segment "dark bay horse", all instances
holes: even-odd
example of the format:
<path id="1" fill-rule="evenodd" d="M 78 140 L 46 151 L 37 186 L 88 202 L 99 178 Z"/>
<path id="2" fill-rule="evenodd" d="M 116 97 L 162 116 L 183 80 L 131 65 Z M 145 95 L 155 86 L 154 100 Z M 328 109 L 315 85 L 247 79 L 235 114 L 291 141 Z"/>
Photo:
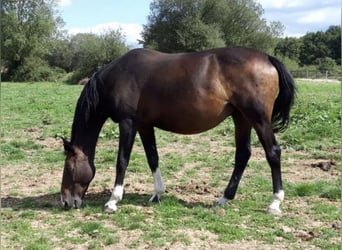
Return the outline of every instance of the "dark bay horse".
<path id="1" fill-rule="evenodd" d="M 110 118 L 120 126 L 119 146 L 116 167 L 116 177 L 112 194 L 105 206 L 105 211 L 112 212 L 117 211 L 117 203 L 122 199 L 125 174 L 136 133 L 139 132 L 154 181 L 154 192 L 150 201 L 158 201 L 165 190 L 159 167 L 154 127 L 176 133 L 187 134 L 201 133 L 214 127 L 231 115 L 235 125 L 235 140 L 236 144 L 235 165 L 231 178 L 222 196 L 217 202 L 220 206 L 234 198 L 240 180 L 251 154 L 250 144 L 251 128 L 255 130 L 266 154 L 266 158 L 271 168 L 274 198 L 268 209 L 269 213 L 280 214 L 280 204 L 284 198 L 281 175 L 281 151 L 274 134 L 286 128 L 289 121 L 289 113 L 295 97 L 295 83 L 283 64 L 273 57 L 255 50 L 242 48 L 221 48 L 201 52 L 168 54 L 146 49 L 136 49 L 130 51 L 94 74 L 84 88 L 77 102 L 72 129 L 71 141 L 63 140 L 66 157 L 61 188 L 61 200 L 64 207 L 68 208 L 72 207 L 79 208 L 89 185 L 95 175 L 94 154 L 99 133 L 105 121 Z"/>

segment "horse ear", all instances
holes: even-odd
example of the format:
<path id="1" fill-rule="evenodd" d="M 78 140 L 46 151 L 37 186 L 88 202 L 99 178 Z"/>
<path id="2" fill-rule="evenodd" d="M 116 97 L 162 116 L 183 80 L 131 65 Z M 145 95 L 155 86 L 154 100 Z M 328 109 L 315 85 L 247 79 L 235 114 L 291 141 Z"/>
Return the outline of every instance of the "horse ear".
<path id="1" fill-rule="evenodd" d="M 65 152 L 67 152 L 75 154 L 75 151 L 70 142 L 64 138 L 62 138 L 63 142 L 63 144 Z"/>

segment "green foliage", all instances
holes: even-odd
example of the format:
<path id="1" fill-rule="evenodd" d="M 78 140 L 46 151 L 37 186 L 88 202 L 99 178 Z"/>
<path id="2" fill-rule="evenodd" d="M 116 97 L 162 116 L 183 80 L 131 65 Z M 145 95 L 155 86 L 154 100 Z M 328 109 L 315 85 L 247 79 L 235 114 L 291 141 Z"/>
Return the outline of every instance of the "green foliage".
<path id="1" fill-rule="evenodd" d="M 143 39 L 141 42 L 144 46 L 168 52 L 190 51 L 207 49 L 215 47 L 230 46 L 243 46 L 257 48 L 266 51 L 273 45 L 273 38 L 282 34 L 283 26 L 279 23 L 274 22 L 268 25 L 265 20 L 261 18 L 263 11 L 261 5 L 252 0 L 240 1 L 216 0 L 218 1 L 200 0 L 195 1 L 191 0 L 154 0 L 150 6 L 150 13 L 148 17 L 148 24 L 144 26 L 142 34 Z"/>
<path id="2" fill-rule="evenodd" d="M 294 71 L 301 70 L 309 70 L 321 72 L 325 76 L 326 72 L 336 75 L 341 75 L 337 72 L 340 67 L 336 66 L 341 64 L 341 26 L 330 26 L 325 32 L 321 31 L 308 33 L 302 37 L 298 38 L 290 37 L 280 39 L 279 38 L 274 50 L 274 54 L 280 58 L 287 65 L 289 69 Z"/>
<path id="3" fill-rule="evenodd" d="M 325 33 L 327 37 L 327 41 L 330 52 L 328 56 L 335 60 L 336 64 L 341 64 L 341 26 L 330 26 L 326 32 Z"/>
<path id="4" fill-rule="evenodd" d="M 64 69 L 58 68 L 54 68 L 49 65 L 46 61 L 38 57 L 29 56 L 24 59 L 23 64 L 18 67 L 13 73 L 11 76 L 11 80 L 19 82 L 24 81 L 32 82 L 39 81 L 58 81 L 65 73 Z"/>
<path id="5" fill-rule="evenodd" d="M 63 78 L 66 72 L 74 72 L 71 81 L 75 83 L 82 78 L 91 76 L 98 68 L 110 62 L 128 50 L 124 43 L 124 37 L 120 30 L 109 30 L 100 35 L 90 34 L 78 34 L 70 38 L 64 34 L 60 27 L 63 23 L 62 19 L 55 14 L 54 9 L 56 0 L 35 0 L 19 1 L 3 0 L 1 8 L 1 27 L 2 31 L 1 38 L 1 71 L 3 71 L 2 80 L 17 81 L 56 81 Z"/>
<path id="6" fill-rule="evenodd" d="M 66 72 L 70 72 L 74 70 L 75 68 L 73 64 L 74 51 L 72 49 L 71 44 L 69 40 L 69 38 L 59 38 L 54 40 L 51 46 L 49 53 L 50 54 L 46 57 L 48 62 L 50 66 L 61 68 L 65 70 Z"/>
<path id="7" fill-rule="evenodd" d="M 71 66 L 71 70 L 75 72 L 72 77 L 71 82 L 77 83 L 81 79 L 85 77 L 89 77 L 98 70 L 98 68 L 112 61 L 116 58 L 127 52 L 128 48 L 124 45 L 124 37 L 120 30 L 111 30 L 101 35 L 92 34 L 88 33 L 81 34 L 77 34 L 70 39 L 69 47 L 72 55 L 71 59 L 72 63 Z M 69 52 L 64 59 L 62 55 L 58 55 L 63 59 L 62 61 L 69 59 Z"/>
<path id="8" fill-rule="evenodd" d="M 274 52 L 275 56 L 277 56 L 284 60 L 284 58 L 288 58 L 295 61 L 299 62 L 299 55 L 301 47 L 301 40 L 297 38 L 291 37 L 287 37 L 283 39 L 280 39 L 275 47 Z"/>
<path id="9" fill-rule="evenodd" d="M 308 65 L 313 64 L 314 61 L 318 58 L 323 58 L 327 55 L 329 54 L 329 49 L 327 45 L 325 33 L 321 31 L 314 33 L 307 33 L 302 39 L 302 43 L 300 52 L 299 59 L 302 65 Z"/>
<path id="10" fill-rule="evenodd" d="M 317 68 L 320 72 L 333 71 L 334 71 L 335 67 L 336 67 L 336 63 L 335 62 L 332 58 L 328 57 L 323 57 L 325 58 L 317 58 L 315 62 L 316 65 L 318 65 Z"/>
<path id="11" fill-rule="evenodd" d="M 3 75 L 3 79 L 8 79 L 20 81 L 35 80 L 38 78 L 28 76 L 26 72 L 32 66 L 28 66 L 28 61 L 35 60 L 39 60 L 48 54 L 50 42 L 55 31 L 58 25 L 58 21 L 55 19 L 53 9 L 53 2 L 49 1 L 39 0 L 17 1 L 3 0 L 1 7 L 1 60 L 3 64 L 1 66 L 6 69 L 6 74 Z M 48 70 L 40 61 L 37 65 L 40 67 L 38 75 L 42 74 L 45 78 Z"/>

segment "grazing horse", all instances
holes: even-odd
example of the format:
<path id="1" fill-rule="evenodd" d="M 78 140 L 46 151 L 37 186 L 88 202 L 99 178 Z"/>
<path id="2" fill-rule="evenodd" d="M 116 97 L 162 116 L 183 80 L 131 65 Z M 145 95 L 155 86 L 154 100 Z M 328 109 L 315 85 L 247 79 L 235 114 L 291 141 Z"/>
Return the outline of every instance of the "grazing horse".
<path id="1" fill-rule="evenodd" d="M 241 178 L 251 154 L 250 144 L 251 128 L 255 129 L 264 150 L 271 169 L 273 186 L 273 200 L 268 209 L 270 213 L 281 214 L 280 205 L 284 198 L 281 175 L 281 150 L 276 140 L 274 133 L 284 130 L 288 126 L 290 110 L 294 100 L 296 88 L 293 79 L 283 64 L 273 57 L 252 49 L 240 48 L 220 48 L 201 52 L 168 54 L 146 49 L 134 49 L 102 68 L 91 77 L 81 93 L 77 103 L 72 128 L 71 142 L 64 139 L 64 147 L 66 156 L 61 188 L 61 201 L 65 208 L 79 208 L 89 185 L 95 174 L 94 156 L 98 136 L 105 121 L 110 118 L 119 125 L 119 146 L 116 167 L 116 177 L 113 191 L 109 200 L 105 205 L 105 212 L 113 212 L 117 210 L 117 204 L 122 198 L 124 190 L 124 179 L 136 133 L 139 133 L 154 180 L 154 192 L 150 201 L 158 201 L 165 190 L 159 166 L 154 127 L 175 133 L 186 134 L 200 133 L 215 127 L 229 116 L 232 116 L 235 127 L 235 140 L 236 144 L 235 165 L 231 178 L 222 196 L 216 203 L 222 205 L 234 198 Z"/>

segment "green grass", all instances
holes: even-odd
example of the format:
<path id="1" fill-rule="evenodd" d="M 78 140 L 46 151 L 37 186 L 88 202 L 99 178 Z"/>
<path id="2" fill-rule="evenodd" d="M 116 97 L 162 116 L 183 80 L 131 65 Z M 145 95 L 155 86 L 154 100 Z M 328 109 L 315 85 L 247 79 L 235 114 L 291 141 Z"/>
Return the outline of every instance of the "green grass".
<path id="1" fill-rule="evenodd" d="M 338 84 L 307 84 L 304 82 L 299 82 L 298 97 L 294 107 L 291 113 L 291 127 L 280 137 L 285 141 L 284 145 L 292 147 L 299 150 L 318 150 L 329 151 L 330 148 L 340 147 L 341 143 L 341 137 L 339 136 L 341 131 L 341 90 Z"/>
<path id="2" fill-rule="evenodd" d="M 156 132 L 162 174 L 168 191 L 164 196 L 160 204 L 149 204 L 148 200 L 153 190 L 153 182 L 142 147 L 140 139 L 136 140 L 126 178 L 126 192 L 116 214 L 105 214 L 102 209 L 110 194 L 115 174 L 118 132 L 117 126 L 108 121 L 101 132 L 96 155 L 97 175 L 92 183 L 82 209 L 65 211 L 58 207 L 60 182 L 62 174 L 64 157 L 60 136 L 69 136 L 76 102 L 82 87 L 65 85 L 60 83 L 2 83 L 1 88 L 1 241 L 2 249 L 51 249 L 61 247 L 66 248 L 97 249 L 123 247 L 127 249 L 145 248 L 154 249 L 172 248 L 176 246 L 203 249 L 210 247 L 231 249 L 237 246 L 253 248 L 248 242 L 256 242 L 261 249 L 269 247 L 299 249 L 338 249 L 341 243 L 340 230 L 332 225 L 341 227 L 340 206 L 341 194 L 340 133 L 341 125 L 340 102 L 341 92 L 339 84 L 298 82 L 298 98 L 293 109 L 290 128 L 277 136 L 283 150 L 283 172 L 286 197 L 282 207 L 284 214 L 280 218 L 264 213 L 272 198 L 272 186 L 269 167 L 263 157 L 251 158 L 235 199 L 226 207 L 213 207 L 212 203 L 221 195 L 233 170 L 234 158 L 234 130 L 231 118 L 214 129 L 202 134 L 193 136 L 181 136 L 158 130 Z M 311 168 L 310 163 L 324 160 L 337 162 L 332 171 L 326 172 Z M 257 138 L 253 132 L 252 145 L 255 152 L 262 152 Z M 307 240 L 302 237 L 301 232 L 315 235 Z"/>

